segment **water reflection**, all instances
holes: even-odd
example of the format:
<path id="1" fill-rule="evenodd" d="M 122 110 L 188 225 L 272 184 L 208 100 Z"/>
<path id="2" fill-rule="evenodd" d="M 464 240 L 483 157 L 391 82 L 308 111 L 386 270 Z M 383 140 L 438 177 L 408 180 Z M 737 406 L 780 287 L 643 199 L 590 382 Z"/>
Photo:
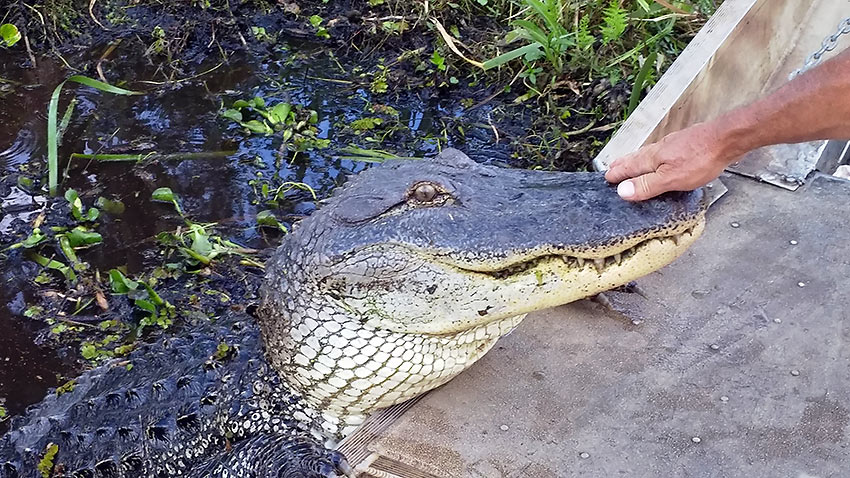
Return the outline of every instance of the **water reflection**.
<path id="1" fill-rule="evenodd" d="M 144 96 L 115 96 L 77 85 L 67 87 L 60 103 L 62 112 L 72 96 L 77 99 L 74 114 L 60 149 L 60 158 L 68 158 L 71 153 L 112 153 L 236 151 L 227 158 L 142 163 L 81 161 L 61 165 L 68 173 L 61 188 L 75 188 L 88 206 L 101 196 L 122 201 L 126 207 L 122 216 L 102 215 L 98 229 L 105 239 L 101 245 L 84 252 L 83 259 L 99 270 L 125 265 L 131 274 L 159 265 L 153 237 L 182 223 L 170 206 L 150 202 L 152 190 L 169 186 L 181 199 L 183 208 L 194 221 L 220 223 L 225 236 L 250 247 L 269 247 L 255 227 L 255 214 L 268 207 L 257 203 L 251 180 L 306 182 L 322 198 L 347 177 L 371 165 L 341 158 L 338 151 L 352 143 L 362 147 L 392 150 L 404 156 L 423 156 L 435 153 L 440 136 L 443 146 L 466 141 L 465 148 L 483 161 L 499 153 L 506 158 L 506 148 L 493 145 L 489 134 L 459 136 L 446 128 L 444 119 L 453 120 L 464 116 L 458 98 L 422 97 L 415 91 L 373 97 L 369 91 L 353 84 L 328 56 L 308 46 L 277 51 L 263 63 L 248 55 L 237 55 L 211 73 L 193 80 L 161 87 L 139 82 L 125 86 L 150 91 Z M 34 345 L 34 333 L 42 326 L 22 318 L 20 309 L 37 289 L 27 279 L 38 274 L 35 265 L 0 258 L 3 282 L 0 292 L 0 327 L 13 333 L 0 334 L 0 393 L 13 413 L 41 398 L 47 387 L 56 385 L 56 374 L 71 371 L 71 360 L 59 358 L 54 351 Z M 2 62 L 4 78 L 16 84 L 0 101 L 0 175 L 13 172 L 28 162 L 44 162 L 45 110 L 50 91 L 66 73 L 54 60 L 42 59 L 37 70 L 21 70 L 7 57 Z M 259 95 L 269 103 L 287 101 L 317 110 L 319 137 L 332 140 L 330 148 L 302 153 L 293 158 L 279 154 L 281 136 L 246 136 L 217 113 L 224 104 Z M 373 104 L 387 104 L 398 111 L 399 131 L 383 144 L 370 143 L 345 127 L 353 121 L 368 115 Z M 4 194 L 0 188 L 0 234 L 8 233 L 16 221 L 31 221 L 35 208 L 30 197 L 17 187 Z M 156 78 L 156 71 L 144 58 L 130 50 L 117 53 L 106 74 L 109 80 Z M 281 203 L 277 214 L 283 218 L 307 215 L 316 207 L 311 196 L 298 191 Z M 483 122 L 488 108 L 479 108 L 466 119 L 470 124 Z M 217 58 L 195 66 L 198 73 L 216 67 Z M 345 83 L 310 78 L 318 71 L 322 77 L 340 76 Z M 87 51 L 69 62 L 81 61 L 95 53 Z"/>

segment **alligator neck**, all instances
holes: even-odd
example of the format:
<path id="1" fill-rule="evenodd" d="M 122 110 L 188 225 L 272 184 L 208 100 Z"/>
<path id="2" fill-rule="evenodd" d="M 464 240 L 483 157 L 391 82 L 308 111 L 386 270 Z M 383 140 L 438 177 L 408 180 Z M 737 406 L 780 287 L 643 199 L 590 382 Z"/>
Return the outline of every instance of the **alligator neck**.
<path id="1" fill-rule="evenodd" d="M 295 260 L 275 265 L 287 270 L 265 288 L 265 294 L 282 294 L 275 300 L 264 300 L 264 304 L 278 304 L 276 310 L 262 310 L 260 323 L 268 360 L 291 389 L 302 397 L 315 414 L 311 419 L 318 419 L 330 439 L 340 439 L 351 432 L 376 410 L 402 402 L 441 385 L 454 377 L 485 354 L 500 337 L 518 325 L 524 315 L 492 322 L 457 333 L 440 335 L 399 333 L 370 326 L 354 313 L 332 298 L 322 296 L 318 289 L 298 280 L 304 277 Z"/>

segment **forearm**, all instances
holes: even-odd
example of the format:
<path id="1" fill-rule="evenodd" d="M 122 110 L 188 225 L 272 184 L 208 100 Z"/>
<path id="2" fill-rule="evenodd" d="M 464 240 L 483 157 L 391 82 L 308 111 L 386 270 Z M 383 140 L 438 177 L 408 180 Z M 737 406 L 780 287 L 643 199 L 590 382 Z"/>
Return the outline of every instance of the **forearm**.
<path id="1" fill-rule="evenodd" d="M 825 139 L 850 139 L 850 49 L 815 69 L 797 77 L 774 92 L 747 106 L 736 109 L 710 122 L 717 134 L 719 142 L 725 145 L 726 153 L 720 156 L 732 161 L 749 150 L 772 144 L 792 143 Z"/>

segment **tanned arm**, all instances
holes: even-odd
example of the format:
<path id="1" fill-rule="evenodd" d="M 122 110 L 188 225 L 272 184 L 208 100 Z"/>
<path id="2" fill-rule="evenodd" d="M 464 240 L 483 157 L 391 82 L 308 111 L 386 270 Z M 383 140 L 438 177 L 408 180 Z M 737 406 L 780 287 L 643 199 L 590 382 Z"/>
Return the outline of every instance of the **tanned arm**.
<path id="1" fill-rule="evenodd" d="M 644 200 L 668 191 L 692 190 L 704 185 L 719 176 L 726 167 L 748 151 L 767 145 L 830 139 L 850 139 L 850 48 L 830 60 L 792 80 L 770 94 L 750 104 L 733 110 L 713 120 L 697 124 L 666 136 L 658 142 L 646 146 L 613 162 L 605 177 L 610 183 L 619 183 L 618 192 L 622 198 L 632 201 Z"/>

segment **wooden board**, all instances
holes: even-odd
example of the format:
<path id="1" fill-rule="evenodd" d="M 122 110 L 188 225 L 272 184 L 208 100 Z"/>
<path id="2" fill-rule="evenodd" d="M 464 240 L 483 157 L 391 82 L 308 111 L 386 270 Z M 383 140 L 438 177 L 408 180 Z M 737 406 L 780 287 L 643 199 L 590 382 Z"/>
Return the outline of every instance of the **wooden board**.
<path id="1" fill-rule="evenodd" d="M 826 35 L 832 33 L 843 18 L 850 16 L 850 0 L 727 0 L 662 77 L 593 162 L 597 169 L 604 170 L 615 159 L 661 138 L 666 134 L 715 117 L 724 112 L 753 100 L 786 82 L 789 74 L 800 66 L 808 55 L 818 47 Z M 794 190 L 822 158 L 825 141 L 793 147 L 765 148 L 746 157 L 730 170 Z M 844 39 L 842 45 L 850 44 L 850 40 Z"/>

